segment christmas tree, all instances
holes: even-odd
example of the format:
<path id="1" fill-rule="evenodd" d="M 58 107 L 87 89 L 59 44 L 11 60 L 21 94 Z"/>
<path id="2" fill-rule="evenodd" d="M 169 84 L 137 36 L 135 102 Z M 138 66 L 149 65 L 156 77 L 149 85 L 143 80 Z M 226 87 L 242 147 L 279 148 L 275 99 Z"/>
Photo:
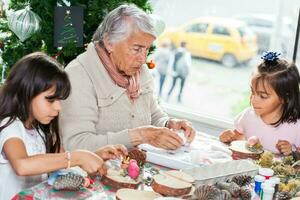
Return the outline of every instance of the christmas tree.
<path id="1" fill-rule="evenodd" d="M 64 64 L 68 63 L 78 55 L 84 51 L 86 47 L 77 47 L 74 43 L 69 43 L 61 49 L 54 47 L 54 40 L 53 36 L 54 30 L 54 10 L 58 3 L 59 4 L 65 6 L 64 0 L 29 0 L 10 0 L 9 9 L 16 10 L 23 9 L 28 3 L 32 10 L 41 18 L 40 28 L 41 27 L 40 31 L 34 34 L 23 42 L 21 42 L 15 34 L 11 32 L 8 27 L 5 12 L 3 18 L 0 18 L 0 33 L 7 33 L 4 37 L 0 35 L 0 43 L 3 42 L 3 49 L 2 58 L 8 69 L 6 74 L 16 61 L 25 55 L 35 51 L 42 51 L 54 57 L 58 55 L 57 60 Z M 88 44 L 91 40 L 93 34 L 104 17 L 108 12 L 123 3 L 133 3 L 142 9 L 148 12 L 151 12 L 151 7 L 148 0 L 75 0 L 69 0 L 71 6 L 80 6 L 84 8 L 84 34 L 83 43 Z M 0 64 L 0 72 L 2 71 L 2 67 Z"/>
<path id="2" fill-rule="evenodd" d="M 60 45 L 64 46 L 66 44 L 70 43 L 77 44 L 78 40 L 79 41 L 78 37 L 76 33 L 76 31 L 73 25 L 70 13 L 70 10 L 66 10 L 64 18 L 64 25 L 61 32 L 58 42 Z"/>

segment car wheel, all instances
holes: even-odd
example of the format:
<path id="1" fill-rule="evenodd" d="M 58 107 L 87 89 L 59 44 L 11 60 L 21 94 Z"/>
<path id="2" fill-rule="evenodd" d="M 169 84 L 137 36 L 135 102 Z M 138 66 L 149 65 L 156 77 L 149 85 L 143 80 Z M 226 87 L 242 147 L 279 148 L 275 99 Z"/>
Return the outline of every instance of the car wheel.
<path id="1" fill-rule="evenodd" d="M 224 55 L 221 61 L 224 66 L 227 67 L 233 67 L 237 65 L 237 61 L 234 55 L 230 54 L 224 54 Z"/>

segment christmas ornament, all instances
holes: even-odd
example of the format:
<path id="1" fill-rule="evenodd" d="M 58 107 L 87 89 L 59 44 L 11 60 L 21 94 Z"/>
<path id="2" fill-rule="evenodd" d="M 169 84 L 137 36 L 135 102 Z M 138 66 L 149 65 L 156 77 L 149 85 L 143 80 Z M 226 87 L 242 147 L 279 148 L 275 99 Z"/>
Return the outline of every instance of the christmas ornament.
<path id="1" fill-rule="evenodd" d="M 79 6 L 59 6 L 54 8 L 54 46 L 56 47 L 60 47 L 73 46 L 82 47 L 83 45 L 83 7 Z"/>
<path id="2" fill-rule="evenodd" d="M 11 31 L 15 33 L 17 36 L 22 42 L 29 38 L 32 34 L 36 33 L 40 28 L 40 23 L 41 19 L 38 15 L 31 11 L 29 6 L 28 5 L 25 9 L 17 10 L 19 11 L 14 11 L 9 13 L 7 18 L 8 20 L 8 25 Z"/>
<path id="3" fill-rule="evenodd" d="M 149 69 L 151 69 L 155 68 L 155 64 L 152 59 L 150 62 L 147 62 L 147 65 Z"/>
<path id="4" fill-rule="evenodd" d="M 154 22 L 154 26 L 156 34 L 157 38 L 158 37 L 162 34 L 165 29 L 166 26 L 164 21 L 158 16 L 153 14 L 150 14 L 150 16 L 153 20 Z"/>
<path id="5" fill-rule="evenodd" d="M 71 16 L 71 12 L 70 10 L 66 10 L 64 18 L 64 26 L 62 28 L 58 42 L 60 44 L 74 43 L 78 43 L 79 40 L 76 33 L 76 30 L 73 24 Z"/>

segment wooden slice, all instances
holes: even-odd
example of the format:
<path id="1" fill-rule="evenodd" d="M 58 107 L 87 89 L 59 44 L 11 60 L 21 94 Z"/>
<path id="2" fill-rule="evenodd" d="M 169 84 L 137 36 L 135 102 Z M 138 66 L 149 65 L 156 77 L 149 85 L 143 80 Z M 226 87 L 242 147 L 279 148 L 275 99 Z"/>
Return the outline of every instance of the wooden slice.
<path id="1" fill-rule="evenodd" d="M 151 191 L 143 191 L 131 189 L 124 188 L 117 191 L 116 195 L 116 199 L 119 200 L 153 200 L 157 198 L 161 197 L 161 195 L 155 192 Z"/>
<path id="2" fill-rule="evenodd" d="M 125 188 L 129 188 L 136 189 L 140 183 L 142 181 L 138 180 L 134 180 L 127 176 L 125 177 L 121 175 L 121 171 L 119 171 L 112 169 L 108 169 L 107 174 L 102 177 L 101 182 L 105 185 L 110 186 L 113 188 L 118 189 Z"/>
<path id="3" fill-rule="evenodd" d="M 231 142 L 229 149 L 233 152 L 232 157 L 238 159 L 245 159 L 249 158 L 254 159 L 256 160 L 260 158 L 260 156 L 263 152 L 263 150 L 259 152 L 255 152 L 249 151 L 246 147 L 246 145 L 247 141 L 243 140 L 237 140 L 239 141 L 235 141 Z"/>
<path id="4" fill-rule="evenodd" d="M 153 176 L 153 182 L 151 186 L 154 191 L 165 196 L 180 196 L 188 194 L 191 190 L 192 188 L 192 184 L 185 181 L 183 181 L 173 177 L 166 174 L 158 174 Z"/>
<path id="5" fill-rule="evenodd" d="M 195 179 L 190 175 L 181 171 L 175 170 L 170 170 L 168 171 L 167 171 L 162 172 L 168 175 L 183 181 L 190 183 L 194 183 L 195 181 Z"/>

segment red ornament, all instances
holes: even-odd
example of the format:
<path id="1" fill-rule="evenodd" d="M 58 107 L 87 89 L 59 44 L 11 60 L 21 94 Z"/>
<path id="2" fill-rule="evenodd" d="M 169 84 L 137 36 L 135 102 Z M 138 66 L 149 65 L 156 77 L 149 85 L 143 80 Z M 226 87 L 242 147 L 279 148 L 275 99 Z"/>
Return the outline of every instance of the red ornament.
<path id="1" fill-rule="evenodd" d="M 155 68 L 155 64 L 152 59 L 150 62 L 147 62 L 147 65 L 149 69 L 151 69 Z"/>

